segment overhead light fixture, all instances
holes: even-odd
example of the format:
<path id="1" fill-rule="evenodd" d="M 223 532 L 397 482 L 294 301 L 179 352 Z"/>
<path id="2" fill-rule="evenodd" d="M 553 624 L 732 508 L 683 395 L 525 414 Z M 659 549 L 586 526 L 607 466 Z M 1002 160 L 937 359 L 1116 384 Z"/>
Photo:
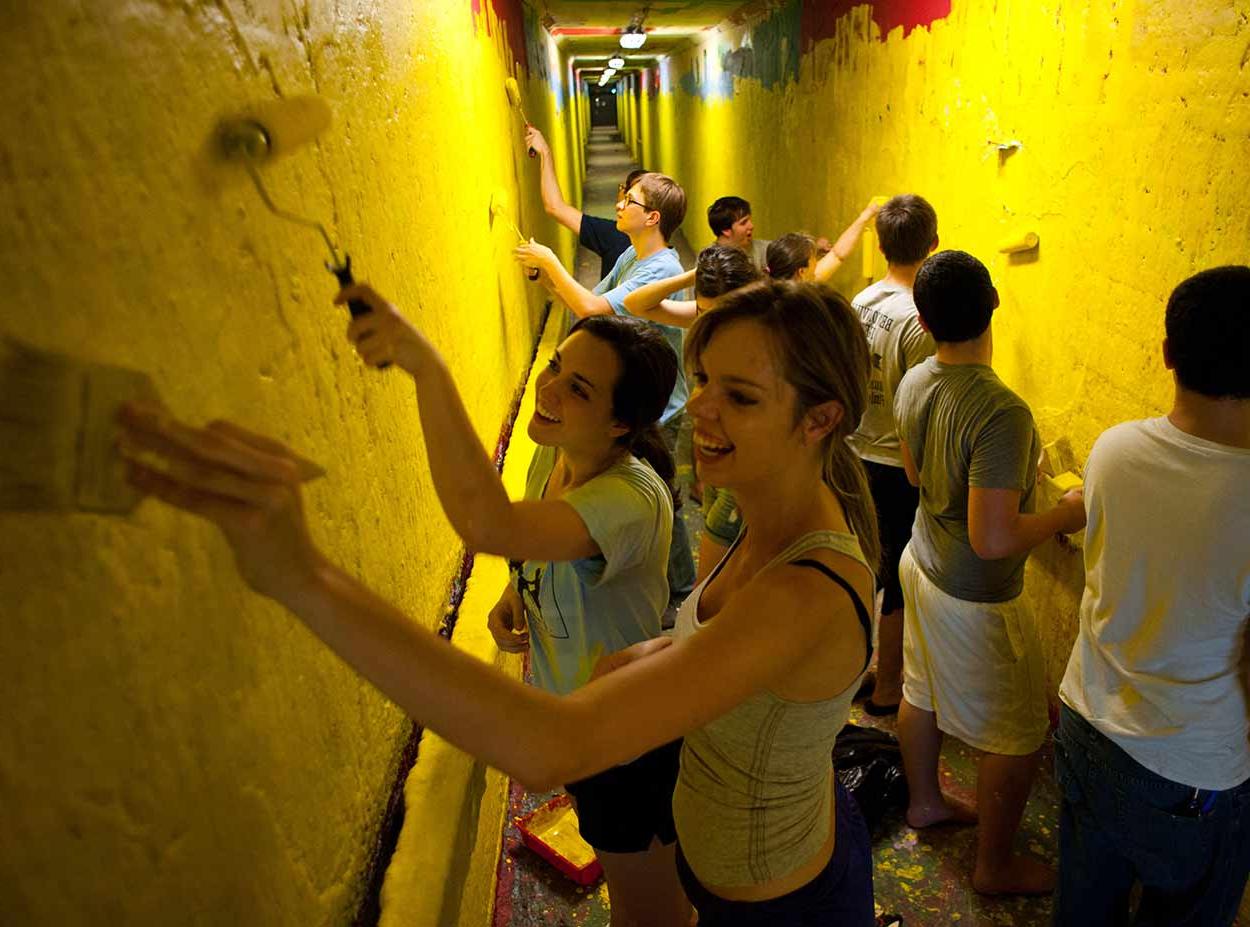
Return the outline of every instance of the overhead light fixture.
<path id="1" fill-rule="evenodd" d="M 609 68 L 614 69 L 622 69 L 625 65 L 625 60 L 619 56 L 615 56 L 609 59 L 608 64 Z"/>
<path id="2" fill-rule="evenodd" d="M 642 47 L 646 40 L 646 34 L 641 24 L 631 23 L 620 35 L 619 43 L 622 48 L 631 49 L 637 49 Z"/>
<path id="3" fill-rule="evenodd" d="M 616 72 L 614 69 L 608 69 L 603 72 L 599 81 L 599 86 L 604 86 L 615 76 Z"/>

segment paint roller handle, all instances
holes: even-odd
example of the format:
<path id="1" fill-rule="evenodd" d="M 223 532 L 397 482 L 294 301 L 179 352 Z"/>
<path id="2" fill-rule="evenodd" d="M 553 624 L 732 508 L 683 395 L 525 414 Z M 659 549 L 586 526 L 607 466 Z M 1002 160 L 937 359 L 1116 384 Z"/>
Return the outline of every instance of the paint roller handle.
<path id="1" fill-rule="evenodd" d="M 340 265 L 328 265 L 328 269 L 333 273 L 342 288 L 354 285 L 355 281 L 352 273 L 350 255 L 344 255 L 344 262 Z M 358 299 L 348 301 L 349 312 L 353 318 L 369 313 L 371 309 L 367 303 Z"/>
<path id="2" fill-rule="evenodd" d="M 327 264 L 328 269 L 332 272 L 338 281 L 342 289 L 355 284 L 354 277 L 352 273 L 350 255 L 344 254 L 343 264 L 335 265 Z M 348 300 L 348 307 L 350 314 L 354 318 L 367 314 L 372 311 L 368 303 L 359 299 Z M 390 366 L 389 361 L 377 365 L 380 370 Z"/>

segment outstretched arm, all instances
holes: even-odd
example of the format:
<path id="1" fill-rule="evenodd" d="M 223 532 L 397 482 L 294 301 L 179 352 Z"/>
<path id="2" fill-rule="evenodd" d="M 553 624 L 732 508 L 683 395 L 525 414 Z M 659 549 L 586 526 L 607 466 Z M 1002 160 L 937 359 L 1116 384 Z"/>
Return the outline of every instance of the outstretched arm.
<path id="1" fill-rule="evenodd" d="M 514 250 L 514 257 L 527 268 L 537 268 L 544 272 L 543 282 L 578 318 L 612 313 L 612 308 L 607 299 L 583 287 L 565 268 L 551 249 L 531 239 Z"/>
<path id="2" fill-rule="evenodd" d="M 551 151 L 548 143 L 540 130 L 531 125 L 527 127 L 525 140 L 527 145 L 538 153 L 540 164 L 540 189 L 545 211 L 562 225 L 579 235 L 583 215 L 581 211 L 567 203 L 563 197 L 555 172 Z"/>
<path id="3" fill-rule="evenodd" d="M 630 314 L 646 317 L 648 312 L 656 307 L 664 300 L 676 293 L 693 285 L 696 271 L 692 269 L 674 276 L 653 281 L 642 286 L 626 295 L 623 301 L 624 307 Z"/>
<path id="4" fill-rule="evenodd" d="M 353 298 L 366 302 L 372 310 L 352 320 L 347 333 L 365 362 L 374 365 L 392 362 L 410 374 L 416 384 L 419 412 L 432 478 L 440 503 L 454 529 L 471 549 L 515 559 L 574 560 L 600 553 L 578 513 L 565 501 L 511 501 L 492 461 L 477 436 L 447 366 L 432 345 L 400 314 L 399 310 L 365 284 L 346 288 L 335 298 L 341 303 Z"/>
<path id="5" fill-rule="evenodd" d="M 832 634 L 842 639 L 859 632 L 849 600 L 835 592 L 832 602 L 826 581 L 812 571 L 786 565 L 766 571 L 738 592 L 703 632 L 619 669 L 562 698 L 511 679 L 415 624 L 390 604 L 325 560 L 309 538 L 300 500 L 298 471 L 288 450 L 272 441 L 220 423 L 198 430 L 180 424 L 159 410 L 130 408 L 122 414 L 131 482 L 147 493 L 217 524 L 231 545 L 243 577 L 254 589 L 286 606 L 342 658 L 416 719 L 453 743 L 534 788 L 549 788 L 613 766 L 711 721 L 756 692 L 782 681 Z M 785 634 L 758 637 L 758 615 L 777 612 L 788 615 Z M 864 656 L 854 647 L 843 647 L 847 659 L 832 674 L 851 683 Z M 139 460 L 140 453 L 158 457 L 160 464 Z"/>
<path id="6" fill-rule="evenodd" d="M 819 260 L 814 271 L 815 282 L 827 282 L 852 253 L 866 226 L 875 216 L 881 207 L 877 202 L 870 202 L 853 222 L 844 230 L 828 253 Z"/>
<path id="7" fill-rule="evenodd" d="M 648 283 L 624 296 L 624 308 L 632 314 L 654 322 L 688 329 L 698 317 L 698 307 L 694 300 L 673 300 L 666 297 L 693 285 L 696 271 L 692 269 L 681 274 Z"/>

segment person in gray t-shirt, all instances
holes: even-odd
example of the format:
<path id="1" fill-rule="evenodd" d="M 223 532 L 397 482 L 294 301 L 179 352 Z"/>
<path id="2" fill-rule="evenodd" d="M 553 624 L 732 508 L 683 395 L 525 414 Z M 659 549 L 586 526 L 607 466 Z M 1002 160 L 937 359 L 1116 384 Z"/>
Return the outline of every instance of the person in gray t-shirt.
<path id="1" fill-rule="evenodd" d="M 920 320 L 936 341 L 936 355 L 905 374 L 895 400 L 901 455 L 909 480 L 920 487 L 921 499 L 912 539 L 901 565 L 905 605 L 905 683 L 898 725 L 910 795 L 907 822 L 917 828 L 945 821 L 979 823 L 973 887 L 988 894 L 1039 893 L 1054 888 L 1055 871 L 1036 860 L 1012 853 L 1012 841 L 1029 794 L 1046 725 L 1045 698 L 1026 638 L 1036 639 L 1021 593 L 1027 551 L 1056 534 L 1080 530 L 1086 519 L 1080 491 L 1069 493 L 1050 512 L 1031 514 L 1039 442 L 1029 408 L 993 373 L 990 319 L 999 301 L 986 267 L 968 253 L 947 250 L 931 256 L 918 271 L 913 292 Z M 943 730 L 951 732 L 984 751 L 979 767 L 976 811 L 941 792 L 937 772 Z"/>
<path id="2" fill-rule="evenodd" d="M 904 374 L 934 353 L 934 340 L 920 322 L 912 296 L 913 282 L 922 263 L 938 246 L 937 215 L 932 206 L 919 195 L 905 194 L 892 197 L 876 212 L 875 223 L 880 249 L 887 261 L 887 276 L 858 293 L 852 303 L 865 329 L 871 360 L 868 407 L 849 443 L 864 464 L 876 508 L 882 555 L 877 582 L 883 591 L 878 628 L 879 640 L 875 682 L 863 710 L 877 716 L 896 713 L 902 697 L 903 653 L 903 596 L 899 578 L 900 557 L 910 539 L 920 496 L 904 472 L 893 408 L 895 393 Z"/>

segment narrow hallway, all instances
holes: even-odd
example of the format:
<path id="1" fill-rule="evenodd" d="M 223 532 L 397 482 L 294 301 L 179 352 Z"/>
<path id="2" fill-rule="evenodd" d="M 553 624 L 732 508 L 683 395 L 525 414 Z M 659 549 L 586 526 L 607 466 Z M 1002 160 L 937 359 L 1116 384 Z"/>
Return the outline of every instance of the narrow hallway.
<path id="1" fill-rule="evenodd" d="M 742 903 L 772 927 L 779 908 L 868 923 L 869 900 L 910 927 L 1050 927 L 1092 927 L 1182 909 L 1203 927 L 1250 927 L 1250 709 L 1246 695 L 1250 510 L 1250 0 L 181 0 L 9 3 L 0 48 L 8 92 L 0 126 L 0 269 L 10 288 L 0 319 L 0 705 L 0 921 L 24 926 L 610 927 L 605 883 L 579 888 L 519 842 L 515 822 L 565 782 L 584 783 L 664 751 L 668 765 L 598 782 L 583 823 L 614 870 L 617 912 L 681 909 L 678 878 L 709 921 Z M 847 703 L 858 674 L 878 545 L 880 594 L 891 655 L 911 673 L 905 729 L 920 821 L 954 812 L 931 787 L 938 722 L 942 787 L 972 799 L 979 755 L 952 734 L 997 751 L 979 844 L 973 827 L 910 828 L 900 806 L 885 810 L 868 843 L 844 789 L 835 790 L 840 830 L 821 846 L 831 743 L 844 722 L 896 735 L 899 722 Z M 725 565 L 702 609 L 677 610 L 689 564 L 662 566 L 669 526 Z M 696 458 L 705 481 L 738 494 L 706 517 L 690 496 Z M 601 257 L 579 246 L 578 212 L 607 218 L 585 232 L 619 269 L 600 294 Z M 962 432 L 932 404 L 963 389 Z M 677 827 L 689 866 L 653 851 Z M 617 187 L 637 165 L 653 172 L 622 203 Z M 677 363 L 684 337 L 698 364 L 685 389 Z M 1062 893 L 991 899 L 971 889 L 985 887 Z"/>

